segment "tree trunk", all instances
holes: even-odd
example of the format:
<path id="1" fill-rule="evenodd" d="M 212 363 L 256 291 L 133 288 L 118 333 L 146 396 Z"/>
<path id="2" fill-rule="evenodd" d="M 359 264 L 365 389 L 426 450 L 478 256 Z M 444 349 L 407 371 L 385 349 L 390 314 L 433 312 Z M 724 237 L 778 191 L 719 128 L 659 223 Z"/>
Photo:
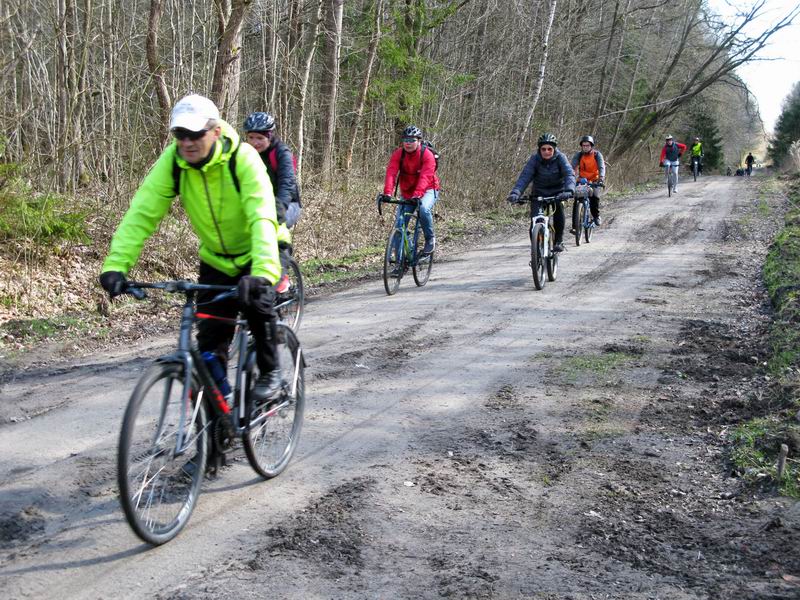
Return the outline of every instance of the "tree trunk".
<path id="1" fill-rule="evenodd" d="M 543 42 L 543 50 L 535 89 L 531 103 L 523 125 L 517 136 L 517 144 L 515 154 L 515 160 L 520 155 L 525 137 L 528 133 L 534 112 L 539 100 L 541 93 L 545 76 L 549 46 L 549 39 L 553 24 L 557 5 L 557 0 L 552 0 Z"/>
<path id="2" fill-rule="evenodd" d="M 302 183 L 303 166 L 304 158 L 304 128 L 306 109 L 306 102 L 313 60 L 317 48 L 322 17 L 322 4 L 323 0 L 318 0 L 313 29 L 310 36 L 309 43 L 310 48 L 308 50 L 305 57 L 305 62 L 298 92 L 298 109 L 297 128 L 295 137 L 297 145 L 297 158 L 298 160 L 297 171 L 298 182 Z"/>
<path id="3" fill-rule="evenodd" d="M 344 0 L 325 0 L 326 11 L 325 16 L 326 44 L 324 77 L 321 86 L 322 103 L 320 135 L 321 149 L 320 165 L 323 181 L 328 182 L 332 179 L 334 164 L 334 148 L 337 100 L 339 81 L 339 67 L 341 47 L 343 7 Z"/>
<path id="4" fill-rule="evenodd" d="M 232 122 L 237 121 L 238 111 L 237 105 L 241 68 L 241 46 L 242 36 L 241 29 L 244 18 L 252 0 L 215 0 L 217 11 L 218 26 L 217 37 L 217 51 L 213 74 L 211 96 L 225 119 Z"/>
<path id="5" fill-rule="evenodd" d="M 148 65 L 153 80 L 158 101 L 161 112 L 161 120 L 165 133 L 168 128 L 171 105 L 171 100 L 164 76 L 164 68 L 158 56 L 158 38 L 164 0 L 151 0 L 148 24 L 146 46 L 146 53 Z"/>
<path id="6" fill-rule="evenodd" d="M 367 64 L 356 107 L 350 142 L 345 161 L 345 174 L 346 180 L 349 180 L 349 176 L 352 163 L 352 159 L 358 132 L 362 119 L 373 68 L 377 54 L 377 49 L 381 34 L 381 27 L 383 4 L 383 0 L 377 0 L 377 4 L 375 8 L 375 17 L 373 35 L 369 46 Z"/>

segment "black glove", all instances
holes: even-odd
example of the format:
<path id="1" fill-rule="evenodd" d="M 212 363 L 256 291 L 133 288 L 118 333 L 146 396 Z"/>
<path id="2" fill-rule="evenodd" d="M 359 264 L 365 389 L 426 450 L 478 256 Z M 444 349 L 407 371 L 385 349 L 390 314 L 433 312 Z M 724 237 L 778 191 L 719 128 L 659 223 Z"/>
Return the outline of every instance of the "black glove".
<path id="1" fill-rule="evenodd" d="M 602 177 L 597 180 L 597 184 L 602 187 L 605 187 L 604 177 L 603 179 Z"/>
<path id="2" fill-rule="evenodd" d="M 569 191 L 564 191 L 560 193 L 559 193 L 556 198 L 559 201 L 563 201 L 569 199 L 573 197 L 573 192 Z"/>
<path id="3" fill-rule="evenodd" d="M 507 202 L 511 204 L 515 204 L 519 203 L 519 193 L 515 192 L 511 192 L 506 199 Z"/>
<path id="4" fill-rule="evenodd" d="M 387 202 L 391 200 L 393 196 L 385 194 L 380 194 L 379 197 L 379 202 Z"/>
<path id="5" fill-rule="evenodd" d="M 123 273 L 116 271 L 108 271 L 102 273 L 99 277 L 100 284 L 107 292 L 111 298 L 121 295 L 124 291 L 126 286 L 126 279 Z"/>
<path id="6" fill-rule="evenodd" d="M 239 302 L 244 306 L 248 307 L 258 302 L 269 300 L 268 295 L 274 297 L 274 291 L 266 278 L 258 276 L 246 275 L 239 280 L 238 285 Z"/>
<path id="7" fill-rule="evenodd" d="M 410 199 L 410 202 L 417 204 L 420 204 L 422 198 L 420 197 L 415 196 Z"/>
<path id="8" fill-rule="evenodd" d="M 284 203 L 281 199 L 276 199 L 276 214 L 279 224 L 284 224 L 286 220 L 285 215 L 286 217 L 286 210 L 288 203 Z"/>

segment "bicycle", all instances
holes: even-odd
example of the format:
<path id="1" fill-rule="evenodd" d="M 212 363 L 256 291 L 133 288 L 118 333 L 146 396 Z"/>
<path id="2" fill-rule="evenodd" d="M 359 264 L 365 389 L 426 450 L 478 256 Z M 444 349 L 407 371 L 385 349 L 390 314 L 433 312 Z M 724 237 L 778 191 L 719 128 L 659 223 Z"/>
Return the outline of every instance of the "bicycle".
<path id="1" fill-rule="evenodd" d="M 677 184 L 677 175 L 676 171 L 677 165 L 673 164 L 671 163 L 666 167 L 666 182 L 668 190 L 668 197 L 672 197 L 671 196 Z"/>
<path id="2" fill-rule="evenodd" d="M 396 293 L 399 288 L 401 279 L 411 267 L 416 286 L 421 287 L 428 282 L 434 261 L 434 253 L 426 254 L 421 253 L 425 242 L 418 216 L 419 208 L 416 202 L 390 199 L 385 201 L 380 193 L 376 199 L 379 215 L 382 215 L 382 203 L 396 204 L 403 207 L 409 207 L 413 209 L 403 213 L 405 228 L 395 225 L 388 238 L 384 256 L 383 275 L 384 286 L 387 294 L 392 295 Z M 409 233 L 413 228 L 413 236 Z"/>
<path id="3" fill-rule="evenodd" d="M 691 156 L 691 165 L 694 181 L 695 183 L 700 173 L 700 163 L 701 157 L 697 156 Z"/>
<path id="4" fill-rule="evenodd" d="M 534 284 L 537 290 L 543 289 L 547 281 L 555 281 L 557 276 L 559 253 L 553 250 L 554 246 L 555 232 L 552 217 L 556 203 L 561 201 L 560 195 L 545 197 L 524 196 L 518 200 L 516 204 L 524 204 L 535 200 L 539 202 L 539 206 L 537 212 L 531 216 L 531 224 L 529 232 L 531 243 L 531 266 Z M 548 278 L 545 281 L 545 270 Z"/>
<path id="5" fill-rule="evenodd" d="M 584 236 L 586 243 L 590 243 L 594 229 L 596 225 L 592 217 L 590 207 L 590 197 L 594 195 L 597 188 L 604 187 L 602 183 L 590 183 L 582 178 L 576 186 L 572 217 L 573 230 L 575 238 L 576 246 L 580 246 L 581 242 L 581 236 Z"/>
<path id="6" fill-rule="evenodd" d="M 210 461 L 212 475 L 225 463 L 225 455 L 233 448 L 235 437 L 240 436 L 249 463 L 265 480 L 277 476 L 286 468 L 296 448 L 302 426 L 305 405 L 304 384 L 304 357 L 296 334 L 283 323 L 276 324 L 278 357 L 283 383 L 279 394 L 266 402 L 255 404 L 249 395 L 258 376 L 254 345 L 243 318 L 223 319 L 199 312 L 195 294 L 200 291 L 220 292 L 209 303 L 237 297 L 236 287 L 199 284 L 187 281 L 165 281 L 153 283 L 128 282 L 125 292 L 140 300 L 147 297 L 145 289 L 156 289 L 185 295 L 177 351 L 156 359 L 143 374 L 131 396 L 124 414 L 118 447 L 117 474 L 121 506 L 131 529 L 145 542 L 158 546 L 173 539 L 187 523 L 199 497 L 201 484 Z M 190 340 L 195 321 L 213 318 L 242 326 L 247 335 L 240 336 L 236 369 L 230 396 L 224 397 L 221 382 L 216 381 L 206 361 Z"/>

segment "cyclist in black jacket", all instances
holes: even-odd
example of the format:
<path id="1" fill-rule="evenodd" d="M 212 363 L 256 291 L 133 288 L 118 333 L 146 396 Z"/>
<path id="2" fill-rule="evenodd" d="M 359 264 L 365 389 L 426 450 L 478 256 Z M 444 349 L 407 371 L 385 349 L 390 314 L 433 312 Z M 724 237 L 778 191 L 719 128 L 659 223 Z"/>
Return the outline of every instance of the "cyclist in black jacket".
<path id="1" fill-rule="evenodd" d="M 565 217 L 562 201 L 573 196 L 575 188 L 575 175 L 567 157 L 557 149 L 557 138 L 552 133 L 544 133 L 538 140 L 538 151 L 530 156 L 507 200 L 510 204 L 516 203 L 529 184 L 532 184 L 534 196 L 559 196 L 559 200 L 555 205 L 555 211 L 553 217 L 553 223 L 555 232 L 554 247 L 554 252 L 560 252 L 564 250 L 563 241 L 563 235 L 565 224 Z M 535 215 L 539 210 L 539 202 L 534 199 L 531 203 L 531 215 Z"/>
<path id="2" fill-rule="evenodd" d="M 277 136 L 275 116 L 265 112 L 253 112 L 244 120 L 244 129 L 247 142 L 258 151 L 265 165 L 273 187 L 279 224 L 278 241 L 282 247 L 291 247 L 292 236 L 289 230 L 296 224 L 301 215 L 302 208 L 296 174 L 295 158 L 289 147 Z M 289 279 L 285 272 L 275 289 L 279 294 L 289 289 Z"/>

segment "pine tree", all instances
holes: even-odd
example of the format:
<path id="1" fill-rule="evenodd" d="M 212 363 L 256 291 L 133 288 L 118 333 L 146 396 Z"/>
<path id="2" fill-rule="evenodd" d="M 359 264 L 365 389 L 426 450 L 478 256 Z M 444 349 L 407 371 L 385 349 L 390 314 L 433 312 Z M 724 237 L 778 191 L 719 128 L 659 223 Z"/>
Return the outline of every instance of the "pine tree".
<path id="1" fill-rule="evenodd" d="M 791 143 L 800 140 L 800 82 L 797 82 L 783 102 L 782 111 L 776 123 L 774 134 L 767 152 L 777 167 L 781 166 L 787 157 Z"/>

